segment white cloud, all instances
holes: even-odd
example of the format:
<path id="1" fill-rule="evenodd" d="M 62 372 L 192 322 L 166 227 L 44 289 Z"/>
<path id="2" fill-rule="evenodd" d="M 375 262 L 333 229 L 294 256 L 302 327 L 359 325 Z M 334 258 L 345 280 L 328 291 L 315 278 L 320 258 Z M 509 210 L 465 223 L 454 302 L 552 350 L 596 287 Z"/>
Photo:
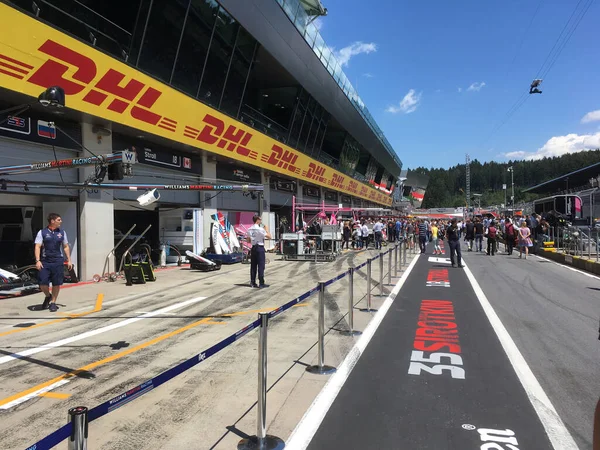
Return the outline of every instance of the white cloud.
<path id="1" fill-rule="evenodd" d="M 467 89 L 467 91 L 479 91 L 487 84 L 484 82 L 473 82 Z"/>
<path id="2" fill-rule="evenodd" d="M 392 105 L 387 108 L 386 111 L 395 114 L 401 112 L 405 114 L 408 114 L 413 112 L 417 109 L 421 99 L 421 93 L 416 93 L 415 89 L 410 89 L 399 104 L 399 106 Z"/>
<path id="3" fill-rule="evenodd" d="M 368 78 L 374 78 L 374 75 L 370 73 L 365 73 L 364 72 L 363 77 Z"/>
<path id="4" fill-rule="evenodd" d="M 350 59 L 354 56 L 365 53 L 368 54 L 377 51 L 377 45 L 374 43 L 365 43 L 358 41 L 352 44 L 337 51 L 335 53 L 339 63 L 343 66 L 348 66 Z"/>
<path id="5" fill-rule="evenodd" d="M 592 111 L 588 113 L 581 119 L 581 123 L 583 123 L 583 124 L 592 122 L 596 121 L 600 121 L 600 110 L 595 110 L 597 111 Z"/>
<path id="6" fill-rule="evenodd" d="M 322 30 L 324 23 L 322 19 L 321 18 L 317 18 L 317 19 L 313 21 L 313 25 L 315 26 L 318 31 Z"/>
<path id="7" fill-rule="evenodd" d="M 458 87 L 457 89 L 459 93 L 461 93 L 463 89 L 461 88 L 463 87 Z"/>
<path id="8" fill-rule="evenodd" d="M 561 156 L 567 154 L 590 150 L 594 150 L 600 148 L 600 131 L 599 133 L 584 135 L 570 134 L 563 136 L 557 136 L 550 139 L 541 147 L 536 152 L 516 151 L 503 154 L 504 158 L 511 159 L 538 160 L 547 157 Z"/>

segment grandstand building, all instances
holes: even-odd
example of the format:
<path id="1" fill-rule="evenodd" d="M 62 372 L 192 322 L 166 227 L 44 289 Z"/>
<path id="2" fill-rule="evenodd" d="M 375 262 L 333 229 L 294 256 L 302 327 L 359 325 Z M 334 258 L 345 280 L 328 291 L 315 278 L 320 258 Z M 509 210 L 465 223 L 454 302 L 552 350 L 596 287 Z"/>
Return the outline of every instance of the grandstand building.
<path id="1" fill-rule="evenodd" d="M 313 19 L 327 12 L 318 0 L 119 0 L 4 0 L 0 5 L 0 154 L 7 165 L 89 156 L 86 148 L 99 155 L 134 148 L 139 161 L 127 183 L 193 184 L 202 180 L 264 184 L 265 190 L 262 200 L 241 192 L 163 191 L 158 202 L 144 208 L 135 200 L 140 193 L 118 190 L 74 190 L 63 185 L 88 180 L 95 167 L 40 172 L 6 178 L 25 180 L 32 186 L 41 181 L 57 185 L 46 189 L 7 187 L 0 191 L 2 264 L 27 265 L 33 258 L 32 234 L 44 225 L 47 212 L 61 213 L 81 278 L 88 279 L 100 270 L 116 236 L 137 224 L 134 235 L 151 223 L 147 238 L 154 249 L 161 241 L 189 249 L 195 239 L 207 247 L 211 214 L 222 210 L 234 224 L 259 210 L 273 229 L 283 217 L 291 219 L 292 195 L 302 202 L 341 204 L 346 207 L 389 207 L 403 165 L 317 30 Z M 66 108 L 46 109 L 35 100 L 49 86 L 59 86 L 66 92 Z"/>

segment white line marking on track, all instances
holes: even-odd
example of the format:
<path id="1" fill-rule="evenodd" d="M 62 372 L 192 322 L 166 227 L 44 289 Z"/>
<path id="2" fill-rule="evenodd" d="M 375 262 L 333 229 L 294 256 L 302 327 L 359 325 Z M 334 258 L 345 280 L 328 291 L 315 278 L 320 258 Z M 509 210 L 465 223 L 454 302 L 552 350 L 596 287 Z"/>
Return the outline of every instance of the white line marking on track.
<path id="1" fill-rule="evenodd" d="M 0 364 L 4 364 L 13 360 L 25 357 L 58 347 L 90 337 L 120 328 L 136 322 L 145 319 L 173 311 L 198 302 L 208 297 L 197 297 L 192 299 L 182 302 L 154 311 L 93 330 L 38 347 L 27 350 L 0 358 Z"/>
<path id="2" fill-rule="evenodd" d="M 560 267 L 568 269 L 572 271 L 577 272 L 588 277 L 593 278 L 600 281 L 600 277 L 581 270 L 564 264 L 559 263 L 555 261 L 535 255 L 529 255 L 535 257 L 541 260 L 548 261 Z"/>
<path id="3" fill-rule="evenodd" d="M 578 447 L 546 394 L 498 316 L 469 268 L 465 266 L 464 270 L 488 319 L 498 338 L 533 406 L 555 450 L 578 450 Z"/>
<path id="4" fill-rule="evenodd" d="M 428 258 L 428 262 L 438 263 L 447 264 L 451 264 L 451 262 L 449 258 L 430 257 Z"/>
<path id="5" fill-rule="evenodd" d="M 14 400 L 11 402 L 4 405 L 0 406 L 0 409 L 6 410 L 23 403 L 29 400 L 38 396 L 43 393 L 48 392 L 56 388 L 68 383 L 69 381 L 68 379 L 64 379 L 45 387 L 33 392 L 29 394 Z"/>
<path id="6" fill-rule="evenodd" d="M 412 261 L 394 288 L 365 329 L 362 335 L 348 354 L 334 375 L 328 380 L 290 436 L 286 444 L 286 450 L 303 450 L 307 448 L 341 389 L 377 330 L 420 256 L 416 254 Z"/>

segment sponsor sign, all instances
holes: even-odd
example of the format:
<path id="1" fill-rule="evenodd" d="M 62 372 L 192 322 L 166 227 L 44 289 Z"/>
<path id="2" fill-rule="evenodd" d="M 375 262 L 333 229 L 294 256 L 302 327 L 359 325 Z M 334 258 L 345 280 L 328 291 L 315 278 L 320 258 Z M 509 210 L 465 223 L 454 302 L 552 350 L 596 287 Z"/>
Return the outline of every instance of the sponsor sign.
<path id="1" fill-rule="evenodd" d="M 320 189 L 316 187 L 310 186 L 304 186 L 303 189 L 303 195 L 310 197 L 319 198 L 320 196 Z"/>
<path id="2" fill-rule="evenodd" d="M 0 86 L 35 98 L 47 87 L 57 85 L 65 90 L 67 107 L 217 154 L 231 158 L 284 175 L 290 176 L 386 206 L 390 206 L 393 200 L 390 196 L 329 167 L 185 95 L 83 43 L 0 2 L 0 27 L 3 31 L 0 41 L 0 59 L 2 66 L 0 73 Z M 52 130 L 40 129 L 46 139 L 52 139 Z M 11 36 L 20 36 L 17 42 Z"/>
<path id="3" fill-rule="evenodd" d="M 243 168 L 232 164 L 217 162 L 216 173 L 217 178 L 220 179 L 239 182 L 261 184 L 261 176 L 260 172 L 247 168 Z"/>
<path id="4" fill-rule="evenodd" d="M 336 203 L 338 202 L 338 196 L 337 192 L 331 191 L 325 191 L 324 196 L 326 201 L 332 201 Z"/>
<path id="5" fill-rule="evenodd" d="M 271 177 L 271 188 L 281 191 L 296 193 L 296 183 L 291 180 L 286 180 L 279 178 Z"/>
<path id="6" fill-rule="evenodd" d="M 419 376 L 426 374 L 445 377 L 449 377 L 453 379 L 465 379 L 465 374 L 459 341 L 457 325 L 452 302 L 445 300 L 422 300 L 415 337 L 408 374 Z"/>

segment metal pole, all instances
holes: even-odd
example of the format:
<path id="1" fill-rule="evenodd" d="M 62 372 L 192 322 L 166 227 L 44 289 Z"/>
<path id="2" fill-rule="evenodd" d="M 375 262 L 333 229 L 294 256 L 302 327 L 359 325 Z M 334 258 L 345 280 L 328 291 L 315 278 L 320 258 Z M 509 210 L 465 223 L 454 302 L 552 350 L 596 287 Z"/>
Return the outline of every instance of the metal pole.
<path id="1" fill-rule="evenodd" d="M 260 442 L 266 438 L 266 410 L 267 388 L 267 338 L 269 313 L 263 312 L 258 314 L 261 321 L 261 325 L 259 337 L 258 373 L 258 401 L 257 410 L 258 414 L 257 427 L 257 436 Z"/>
<path id="2" fill-rule="evenodd" d="M 397 244 L 395 248 L 394 257 L 394 268 L 395 276 L 397 279 L 398 275 L 398 254 L 401 244 Z"/>
<path id="3" fill-rule="evenodd" d="M 257 420 L 257 435 L 245 438 L 240 441 L 237 448 L 240 450 L 248 450 L 252 449 L 257 450 L 283 448 L 284 442 L 278 437 L 267 435 L 266 426 L 266 420 L 267 410 L 266 406 L 267 396 L 267 348 L 268 325 L 269 313 L 265 312 L 260 312 L 259 317 L 261 322 L 259 334 L 258 357 L 258 385 Z"/>
<path id="4" fill-rule="evenodd" d="M 367 263 L 367 311 L 371 312 L 371 285 L 372 285 L 371 281 L 372 271 L 372 260 L 368 258 Z"/>
<path id="5" fill-rule="evenodd" d="M 391 248 L 388 252 L 388 285 L 391 285 L 392 269 L 392 253 Z"/>
<path id="6" fill-rule="evenodd" d="M 318 365 L 309 366 L 306 370 L 311 373 L 316 374 L 329 374 L 335 372 L 335 368 L 324 364 L 324 344 L 325 330 L 324 319 L 325 309 L 324 305 L 325 291 L 325 282 L 319 282 L 319 295 L 318 306 L 319 310 L 318 323 L 318 341 L 317 345 L 318 357 Z"/>
<path id="7" fill-rule="evenodd" d="M 71 435 L 68 442 L 68 450 L 87 450 L 88 426 L 88 407 L 79 406 L 68 410 L 68 419 L 71 424 L 72 422 L 72 428 Z"/>
<path id="8" fill-rule="evenodd" d="M 591 233 L 592 229 L 593 228 L 589 227 L 588 232 L 588 259 L 591 260 Z"/>
<path id="9" fill-rule="evenodd" d="M 598 263 L 600 256 L 599 246 L 600 244 L 600 233 L 597 233 L 596 250 L 596 260 Z"/>
<path id="10" fill-rule="evenodd" d="M 379 260 L 379 278 L 380 296 L 383 297 L 384 293 L 383 287 L 384 269 L 384 254 L 380 249 Z"/>
<path id="11" fill-rule="evenodd" d="M 348 295 L 348 321 L 349 331 L 345 334 L 353 336 L 362 334 L 362 332 L 354 330 L 354 288 L 353 290 L 354 282 L 354 268 L 349 268 L 348 271 L 349 286 Z"/>
<path id="12" fill-rule="evenodd" d="M 407 250 L 406 246 L 403 246 L 403 255 L 402 257 L 403 261 L 403 265 L 406 265 L 407 263 Z"/>

